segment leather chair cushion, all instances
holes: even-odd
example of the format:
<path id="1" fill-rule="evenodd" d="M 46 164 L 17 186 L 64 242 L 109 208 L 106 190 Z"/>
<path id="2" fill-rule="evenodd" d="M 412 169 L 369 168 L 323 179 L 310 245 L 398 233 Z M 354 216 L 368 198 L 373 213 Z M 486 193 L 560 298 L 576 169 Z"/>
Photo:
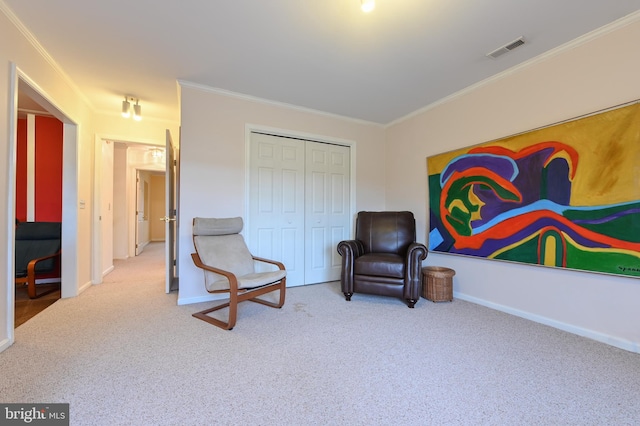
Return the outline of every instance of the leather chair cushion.
<path id="1" fill-rule="evenodd" d="M 356 258 L 354 264 L 354 275 L 367 275 L 387 277 L 398 278 L 402 279 L 404 276 L 404 258 L 399 255 L 388 253 L 369 253 Z"/>

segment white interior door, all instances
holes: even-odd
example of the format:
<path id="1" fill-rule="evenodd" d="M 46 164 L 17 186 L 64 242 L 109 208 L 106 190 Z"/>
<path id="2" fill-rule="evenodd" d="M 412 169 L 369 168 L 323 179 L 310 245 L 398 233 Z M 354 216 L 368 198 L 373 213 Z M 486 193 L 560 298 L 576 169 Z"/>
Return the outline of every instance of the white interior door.
<path id="1" fill-rule="evenodd" d="M 141 174 L 140 170 L 136 170 L 136 203 L 135 226 L 135 255 L 138 256 L 142 252 L 143 248 L 142 239 L 143 227 L 142 223 L 144 220 L 144 180 Z"/>
<path id="2" fill-rule="evenodd" d="M 177 194 L 178 164 L 176 152 L 169 129 L 166 129 L 166 144 L 165 157 L 166 161 L 165 180 L 165 216 L 160 219 L 165 221 L 165 241 L 166 263 L 166 276 L 165 289 L 166 293 L 173 291 L 178 289 L 177 266 L 177 240 L 176 236 L 177 224 Z"/>
<path id="3" fill-rule="evenodd" d="M 306 141 L 305 188 L 305 283 L 309 284 L 339 280 L 341 270 L 341 258 L 337 252 L 336 247 L 340 241 L 348 239 L 349 229 L 350 149 L 345 146 Z"/>
<path id="4" fill-rule="evenodd" d="M 287 269 L 287 285 L 292 286 L 337 280 L 340 275 L 340 259 L 335 249 L 339 241 L 348 237 L 350 220 L 349 202 L 350 198 L 350 169 L 349 147 L 256 133 L 252 133 L 250 140 L 248 245 L 253 252 L 260 256 L 282 261 Z"/>
<path id="5" fill-rule="evenodd" d="M 304 285 L 304 145 L 295 140 L 257 133 L 251 133 L 250 155 L 249 202 L 248 239 L 247 244 L 255 255 L 280 261 L 284 263 L 287 270 L 287 286 Z"/>

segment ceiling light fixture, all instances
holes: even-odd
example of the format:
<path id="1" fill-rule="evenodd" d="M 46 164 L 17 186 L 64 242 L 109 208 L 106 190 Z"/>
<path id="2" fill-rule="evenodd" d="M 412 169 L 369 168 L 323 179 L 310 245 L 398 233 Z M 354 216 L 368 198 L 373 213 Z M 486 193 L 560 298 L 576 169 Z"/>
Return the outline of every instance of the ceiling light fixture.
<path id="1" fill-rule="evenodd" d="M 125 119 L 131 117 L 131 103 L 135 101 L 135 103 L 133 106 L 133 116 L 134 120 L 139 121 L 142 119 L 141 112 L 141 105 L 139 105 L 139 99 L 131 97 L 125 95 L 125 99 L 122 103 L 122 115 Z"/>
<path id="2" fill-rule="evenodd" d="M 147 158 L 147 160 L 153 163 L 160 164 L 164 163 L 165 159 L 165 150 L 162 148 L 154 147 L 149 149 L 148 148 L 147 154 L 146 152 L 145 156 L 147 155 L 151 158 Z"/>
<path id="3" fill-rule="evenodd" d="M 133 108 L 134 108 L 134 112 L 133 116 L 134 120 L 139 121 L 141 121 L 142 117 L 141 116 L 141 107 L 138 102 L 138 99 L 136 99 L 136 103 Z"/>
<path id="4" fill-rule="evenodd" d="M 364 13 L 368 13 L 372 11 L 375 7 L 375 0 L 361 0 L 361 9 Z"/>
<path id="5" fill-rule="evenodd" d="M 127 96 L 125 96 L 125 98 L 123 102 L 122 103 L 122 116 L 125 118 L 129 118 L 130 116 L 130 103 L 128 100 Z"/>

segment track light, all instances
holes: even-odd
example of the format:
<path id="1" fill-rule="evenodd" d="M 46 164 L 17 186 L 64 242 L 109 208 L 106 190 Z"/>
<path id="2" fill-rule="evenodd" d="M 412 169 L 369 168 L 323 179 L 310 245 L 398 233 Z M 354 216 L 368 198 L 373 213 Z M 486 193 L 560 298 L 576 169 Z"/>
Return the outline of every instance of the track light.
<path id="1" fill-rule="evenodd" d="M 139 105 L 139 99 L 131 97 L 125 95 L 125 99 L 122 103 L 122 115 L 125 119 L 131 117 L 131 104 L 135 99 L 135 103 L 133 106 L 133 116 L 134 120 L 138 121 L 142 120 L 141 111 L 141 105 Z"/>
<path id="2" fill-rule="evenodd" d="M 139 121 L 142 119 L 141 114 L 141 107 L 138 102 L 138 99 L 136 99 L 136 103 L 133 108 L 134 108 L 134 111 L 133 116 L 134 120 Z"/>
<path id="3" fill-rule="evenodd" d="M 130 102 L 129 102 L 127 97 L 125 95 L 125 98 L 123 102 L 122 103 L 122 116 L 125 118 L 129 118 L 130 116 Z"/>

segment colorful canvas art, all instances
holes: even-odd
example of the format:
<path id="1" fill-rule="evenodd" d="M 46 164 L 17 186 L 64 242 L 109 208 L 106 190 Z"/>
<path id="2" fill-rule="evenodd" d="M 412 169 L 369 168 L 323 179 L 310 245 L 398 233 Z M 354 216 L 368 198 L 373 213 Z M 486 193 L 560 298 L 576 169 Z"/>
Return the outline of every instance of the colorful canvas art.
<path id="1" fill-rule="evenodd" d="M 433 156 L 427 158 L 430 220 L 429 247 L 431 251 L 628 276 L 640 277 L 640 103 L 630 105 L 468 148 Z"/>

